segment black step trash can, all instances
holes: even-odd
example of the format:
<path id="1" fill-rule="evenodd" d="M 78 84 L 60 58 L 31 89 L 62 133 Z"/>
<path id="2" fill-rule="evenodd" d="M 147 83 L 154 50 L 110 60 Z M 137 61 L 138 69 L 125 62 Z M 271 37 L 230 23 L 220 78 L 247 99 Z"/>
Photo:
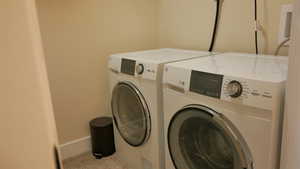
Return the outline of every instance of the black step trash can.
<path id="1" fill-rule="evenodd" d="M 92 152 L 95 157 L 95 158 L 99 159 L 113 154 L 115 151 L 114 137 L 113 130 L 113 125 L 112 118 L 110 117 L 102 117 L 94 119 L 90 122 L 91 141 L 92 147 Z"/>

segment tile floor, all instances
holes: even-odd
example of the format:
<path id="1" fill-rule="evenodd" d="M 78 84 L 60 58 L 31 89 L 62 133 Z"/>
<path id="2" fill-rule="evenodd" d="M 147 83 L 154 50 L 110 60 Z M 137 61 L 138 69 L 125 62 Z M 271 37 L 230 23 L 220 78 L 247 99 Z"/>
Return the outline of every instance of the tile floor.
<path id="1" fill-rule="evenodd" d="M 90 154 L 92 153 L 88 153 L 80 155 L 79 156 L 68 159 L 63 162 L 64 168 L 65 169 L 126 169 L 118 160 L 115 155 L 112 155 L 112 156 L 100 159 L 96 159 Z"/>

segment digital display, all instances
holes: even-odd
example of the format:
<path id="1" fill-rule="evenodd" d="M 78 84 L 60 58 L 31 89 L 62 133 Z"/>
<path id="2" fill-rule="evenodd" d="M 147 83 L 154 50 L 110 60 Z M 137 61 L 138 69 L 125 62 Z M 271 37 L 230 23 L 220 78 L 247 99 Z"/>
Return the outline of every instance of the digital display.
<path id="1" fill-rule="evenodd" d="M 135 73 L 135 69 L 136 61 L 128 59 L 122 59 L 121 68 L 121 72 L 129 75 L 134 75 Z"/>
<path id="2" fill-rule="evenodd" d="M 198 93 L 204 95 L 216 98 L 220 98 L 221 96 L 222 85 L 223 79 L 223 75 L 220 75 L 203 72 L 196 71 L 192 71 L 190 82 L 190 91 Z"/>

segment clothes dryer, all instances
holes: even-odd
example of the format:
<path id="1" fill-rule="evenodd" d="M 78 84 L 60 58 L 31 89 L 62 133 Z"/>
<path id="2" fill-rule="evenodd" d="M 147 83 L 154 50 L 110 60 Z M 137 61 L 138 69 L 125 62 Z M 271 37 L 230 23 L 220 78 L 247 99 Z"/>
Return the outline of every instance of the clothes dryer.
<path id="1" fill-rule="evenodd" d="M 111 107 L 114 120 L 114 124 L 116 151 L 118 158 L 131 169 L 160 169 L 164 168 L 164 149 L 162 102 L 162 82 L 163 68 L 164 64 L 177 61 L 190 59 L 198 57 L 210 55 L 212 53 L 206 52 L 181 50 L 177 49 L 157 49 L 159 50 L 154 50 L 117 54 L 110 56 L 109 63 L 110 84 L 111 92 Z"/>

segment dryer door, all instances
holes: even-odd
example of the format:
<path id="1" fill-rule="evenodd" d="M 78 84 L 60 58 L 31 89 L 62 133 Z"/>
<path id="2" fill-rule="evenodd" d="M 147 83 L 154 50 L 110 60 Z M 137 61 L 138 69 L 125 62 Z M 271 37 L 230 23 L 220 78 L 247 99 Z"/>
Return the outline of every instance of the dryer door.
<path id="1" fill-rule="evenodd" d="M 112 95 L 112 99 L 111 103 L 114 120 L 117 128 L 120 134 L 127 143 L 133 146 L 139 146 L 146 142 L 150 135 L 151 124 L 149 110 L 146 102 L 142 94 L 135 85 L 129 82 L 119 82 L 114 88 Z"/>
<path id="2" fill-rule="evenodd" d="M 169 152 L 173 161 L 174 166 L 178 169 L 253 169 L 253 160 L 248 146 L 240 133 L 234 125 L 224 116 L 204 106 L 196 105 L 190 105 L 177 112 L 170 122 L 168 130 L 168 140 Z"/>

